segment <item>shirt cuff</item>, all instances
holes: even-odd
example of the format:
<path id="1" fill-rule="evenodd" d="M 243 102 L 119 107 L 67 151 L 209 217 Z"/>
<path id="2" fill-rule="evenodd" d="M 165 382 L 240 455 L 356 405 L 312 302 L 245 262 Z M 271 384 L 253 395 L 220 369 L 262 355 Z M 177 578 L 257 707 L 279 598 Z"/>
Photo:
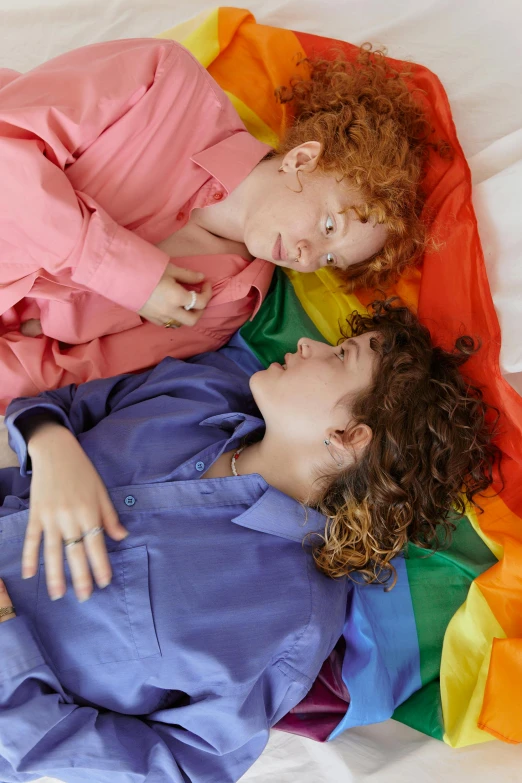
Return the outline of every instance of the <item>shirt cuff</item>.
<path id="1" fill-rule="evenodd" d="M 116 225 L 113 235 L 103 256 L 96 265 L 91 258 L 80 263 L 73 274 L 73 280 L 127 309 L 135 312 L 139 311 L 148 300 L 159 282 L 170 260 L 169 255 L 124 227 Z"/>
<path id="2" fill-rule="evenodd" d="M 20 466 L 20 475 L 25 476 L 30 475 L 32 471 L 31 461 L 28 452 L 27 444 L 23 432 L 23 424 L 35 416 L 47 417 L 53 421 L 57 421 L 64 426 L 76 437 L 74 432 L 66 415 L 59 407 L 49 403 L 40 403 L 29 408 L 23 408 L 8 415 L 5 420 L 5 425 L 8 431 L 8 443 L 12 450 L 16 453 Z"/>
<path id="3" fill-rule="evenodd" d="M 0 682 L 20 675 L 46 663 L 32 631 L 27 622 L 26 618 L 18 616 L 0 623 Z"/>

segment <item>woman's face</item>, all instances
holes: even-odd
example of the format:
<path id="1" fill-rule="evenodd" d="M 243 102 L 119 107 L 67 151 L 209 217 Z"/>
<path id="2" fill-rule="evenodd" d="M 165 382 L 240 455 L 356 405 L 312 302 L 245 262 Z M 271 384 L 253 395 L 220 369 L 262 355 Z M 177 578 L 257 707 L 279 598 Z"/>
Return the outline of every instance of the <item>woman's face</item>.
<path id="1" fill-rule="evenodd" d="M 309 142 L 293 149 L 283 158 L 264 162 L 264 176 L 260 178 L 244 224 L 244 241 L 252 255 L 301 272 L 312 272 L 326 266 L 342 269 L 366 260 L 383 248 L 388 231 L 385 226 L 373 222 L 361 223 L 350 207 L 362 203 L 362 197 L 355 187 L 350 187 L 346 180 L 339 182 L 335 176 L 321 173 L 317 168 L 317 156 L 321 148 L 319 142 Z"/>
<path id="2" fill-rule="evenodd" d="M 335 431 L 343 432 L 350 420 L 350 399 L 371 386 L 379 361 L 379 356 L 370 346 L 370 340 L 376 337 L 376 332 L 370 332 L 346 340 L 340 345 L 335 347 L 306 338 L 299 339 L 297 353 L 286 354 L 284 365 L 274 363 L 267 369 L 253 375 L 250 382 L 252 393 L 267 425 L 267 431 L 271 429 L 283 435 L 287 442 L 308 448 L 312 444 L 320 444 Z"/>

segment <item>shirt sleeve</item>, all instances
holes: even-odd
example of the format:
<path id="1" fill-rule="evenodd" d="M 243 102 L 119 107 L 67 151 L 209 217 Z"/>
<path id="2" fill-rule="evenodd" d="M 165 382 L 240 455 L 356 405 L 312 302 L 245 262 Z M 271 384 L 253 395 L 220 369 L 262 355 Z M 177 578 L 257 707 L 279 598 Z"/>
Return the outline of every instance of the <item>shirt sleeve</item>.
<path id="1" fill-rule="evenodd" d="M 19 77 L 0 90 L 0 168 L 2 183 L 0 190 L 1 261 L 0 266 L 0 306 L 4 311 L 29 290 L 38 273 L 44 270 L 53 276 L 67 272 L 72 280 L 131 310 L 140 310 L 160 280 L 170 258 L 166 253 L 118 224 L 90 196 L 74 189 L 66 174 L 67 167 L 96 139 L 147 96 L 152 101 L 154 92 L 164 89 L 165 81 L 162 77 L 176 65 L 181 47 L 173 42 L 150 39 L 132 39 L 88 46 L 60 56 Z"/>
<path id="2" fill-rule="evenodd" d="M 186 706 L 169 708 L 168 704 L 145 717 L 137 717 L 75 704 L 65 691 L 42 653 L 26 618 L 17 617 L 0 624 L 0 778 L 7 783 L 31 781 L 40 776 L 49 776 L 68 783 L 83 783 L 92 779 L 99 783 L 127 783 L 131 781 L 150 781 L 156 783 L 235 783 L 264 750 L 270 727 L 304 696 L 306 689 L 286 676 L 278 669 L 242 686 L 203 686 Z"/>
<path id="3" fill-rule="evenodd" d="M 152 373 L 160 384 L 168 383 L 168 376 L 173 364 L 179 360 L 167 359 L 155 368 L 138 374 L 128 374 L 93 381 L 77 386 L 72 384 L 62 388 L 45 392 L 33 397 L 20 397 L 12 401 L 7 409 L 4 422 L 8 432 L 9 445 L 16 454 L 21 468 L 21 475 L 27 475 L 31 471 L 24 431 L 26 422 L 35 417 L 46 418 L 58 421 L 76 436 L 89 430 L 119 406 L 125 407 L 135 391 L 146 385 Z M 148 397 L 149 391 L 141 389 L 140 398 Z M 158 387 L 153 387 L 149 394 L 158 395 Z"/>

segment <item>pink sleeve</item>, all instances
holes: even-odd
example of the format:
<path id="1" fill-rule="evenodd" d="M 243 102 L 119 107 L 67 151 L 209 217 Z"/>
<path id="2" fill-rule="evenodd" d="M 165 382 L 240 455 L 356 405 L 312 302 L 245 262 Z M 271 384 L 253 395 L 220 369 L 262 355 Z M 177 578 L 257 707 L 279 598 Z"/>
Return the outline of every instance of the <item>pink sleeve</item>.
<path id="1" fill-rule="evenodd" d="M 139 102 L 153 86 L 158 75 L 174 63 L 180 49 L 172 42 L 147 38 L 92 45 L 63 55 L 14 80 L 0 90 L 0 254 L 0 311 L 8 307 L 17 283 L 43 269 L 53 275 L 68 274 L 72 280 L 131 310 L 139 310 L 155 288 L 169 261 L 167 254 L 119 225 L 90 196 L 74 190 L 64 170 L 102 133 Z"/>

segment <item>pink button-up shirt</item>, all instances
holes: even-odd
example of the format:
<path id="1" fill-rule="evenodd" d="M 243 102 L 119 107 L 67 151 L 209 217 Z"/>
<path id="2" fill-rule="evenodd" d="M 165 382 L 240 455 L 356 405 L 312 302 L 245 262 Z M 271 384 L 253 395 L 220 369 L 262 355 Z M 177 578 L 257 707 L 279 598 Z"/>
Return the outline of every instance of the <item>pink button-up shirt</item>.
<path id="1" fill-rule="evenodd" d="M 172 259 L 177 265 L 203 271 L 213 286 L 213 298 L 196 327 L 171 330 L 143 322 L 136 312 L 145 303 L 161 278 L 170 257 L 154 245 L 185 225 L 194 207 L 205 207 L 227 196 L 271 149 L 249 135 L 228 98 L 202 66 L 179 43 L 153 39 L 134 39 L 92 45 L 63 55 L 23 75 L 0 70 L 0 409 L 14 396 L 143 368 L 169 355 L 181 358 L 221 346 L 258 308 L 270 282 L 274 265 L 258 259 L 251 262 L 232 254 L 194 256 Z M 39 317 L 45 335 L 36 338 L 20 335 L 20 322 Z"/>

